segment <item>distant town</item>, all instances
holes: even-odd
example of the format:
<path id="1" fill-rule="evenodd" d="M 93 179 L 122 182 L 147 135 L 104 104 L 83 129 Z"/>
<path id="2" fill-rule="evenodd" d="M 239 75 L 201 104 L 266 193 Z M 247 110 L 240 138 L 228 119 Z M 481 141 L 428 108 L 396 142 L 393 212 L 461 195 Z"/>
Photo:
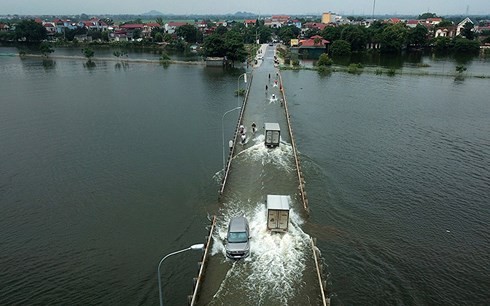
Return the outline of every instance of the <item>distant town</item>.
<path id="1" fill-rule="evenodd" d="M 206 56 L 221 56 L 233 61 L 244 61 L 247 57 L 247 45 L 261 43 L 280 43 L 287 48 L 294 50 L 287 62 L 296 55 L 305 57 L 318 58 L 321 54 L 326 53 L 333 57 L 345 55 L 355 52 L 370 52 L 391 53 L 406 50 L 431 50 L 437 52 L 448 52 L 474 54 L 481 52 L 488 55 L 490 46 L 490 16 L 479 17 L 453 16 L 442 17 L 434 13 L 427 12 L 411 18 L 387 17 L 383 18 L 371 18 L 351 16 L 341 16 L 332 12 L 327 12 L 319 16 L 290 16 L 286 15 L 256 16 L 249 14 L 238 14 L 227 16 L 200 17 L 152 15 L 118 16 L 89 16 L 85 14 L 73 16 L 24 16 L 14 15 L 0 16 L 0 42 L 4 44 L 18 44 L 34 42 L 43 42 L 55 46 L 113 44 L 120 46 L 126 44 L 145 47 L 154 46 L 170 50 L 188 50 L 199 51 Z"/>

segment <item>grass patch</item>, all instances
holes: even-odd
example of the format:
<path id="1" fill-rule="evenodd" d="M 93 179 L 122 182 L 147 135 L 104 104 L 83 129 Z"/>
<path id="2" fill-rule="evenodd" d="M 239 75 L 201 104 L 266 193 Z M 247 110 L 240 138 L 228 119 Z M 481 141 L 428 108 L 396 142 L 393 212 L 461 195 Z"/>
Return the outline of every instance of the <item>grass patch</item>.
<path id="1" fill-rule="evenodd" d="M 395 76 L 396 74 L 396 70 L 392 68 L 388 70 L 387 73 L 388 76 Z"/>

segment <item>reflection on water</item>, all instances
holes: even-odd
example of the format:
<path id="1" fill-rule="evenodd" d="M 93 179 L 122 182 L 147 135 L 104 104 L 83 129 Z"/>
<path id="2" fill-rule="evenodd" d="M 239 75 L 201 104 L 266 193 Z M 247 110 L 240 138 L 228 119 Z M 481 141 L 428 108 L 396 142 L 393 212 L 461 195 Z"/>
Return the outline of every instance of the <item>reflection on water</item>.
<path id="1" fill-rule="evenodd" d="M 265 209 L 262 195 L 297 188 L 290 180 L 291 148 L 286 142 L 273 151 L 263 147 L 263 135 L 253 137 L 235 161 L 257 165 L 258 169 L 242 168 L 233 184 L 246 184 L 253 180 L 266 180 L 262 188 L 228 195 L 220 217 L 215 254 L 231 267 L 228 277 L 243 275 L 244 269 L 261 271 L 237 286 L 268 304 L 281 304 L 277 293 L 290 297 L 303 284 L 297 277 L 307 260 L 302 253 L 309 234 L 317 239 L 329 274 L 329 289 L 334 303 L 349 305 L 396 304 L 485 304 L 490 298 L 485 286 L 490 236 L 488 202 L 490 158 L 488 81 L 472 78 L 456 84 L 452 78 L 332 74 L 326 79 L 307 71 L 283 73 L 295 137 L 302 156 L 311 213 L 302 225 L 298 208 L 293 206 L 291 232 L 285 235 L 271 235 L 265 231 Z M 0 57 L 0 98 L 0 233 L 1 255 L 0 292 L 1 304 L 98 304 L 155 304 L 159 300 L 154 268 L 163 255 L 204 240 L 207 212 L 216 213 L 218 184 L 210 177 L 222 164 L 221 116 L 233 99 L 238 72 L 173 65 L 165 69 L 157 65 L 131 64 L 126 70 L 116 68 L 113 62 L 98 61 L 93 70 L 83 67 L 84 60 L 55 59 L 55 64 L 45 66 L 41 58 Z M 173 257 L 163 269 L 165 305 L 185 304 L 200 253 Z M 252 257 L 235 264 L 227 262 L 219 245 L 229 217 L 243 213 L 252 224 Z M 455 61 L 423 56 L 434 70 L 454 71 Z M 469 73 L 477 70 L 488 75 L 488 62 L 474 59 L 467 63 Z M 231 294 L 219 290 L 218 295 Z"/>
<path id="2" fill-rule="evenodd" d="M 485 225 L 490 221 L 488 187 L 490 183 L 490 126 L 487 121 L 490 115 L 490 106 L 485 97 L 490 95 L 486 80 L 470 79 L 455 85 L 453 78 L 415 77 L 394 77 L 367 75 L 355 76 L 334 73 L 330 78 L 321 78 L 313 72 L 299 74 L 283 72 L 285 83 L 301 88 L 301 94 L 287 96 L 298 145 L 301 150 L 311 213 L 309 221 L 305 227 L 316 238 L 328 268 L 329 290 L 334 304 L 354 305 L 387 304 L 453 304 L 461 302 L 469 304 L 485 304 L 489 297 L 488 291 L 480 286 L 485 277 L 481 267 L 486 265 L 490 238 L 490 232 Z"/>

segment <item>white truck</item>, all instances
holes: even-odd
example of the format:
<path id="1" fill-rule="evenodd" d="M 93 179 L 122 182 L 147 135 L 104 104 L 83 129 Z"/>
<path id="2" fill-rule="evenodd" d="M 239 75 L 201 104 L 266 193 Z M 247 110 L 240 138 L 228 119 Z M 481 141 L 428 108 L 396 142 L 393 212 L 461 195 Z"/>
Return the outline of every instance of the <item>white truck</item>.
<path id="1" fill-rule="evenodd" d="M 267 227 L 270 231 L 275 232 L 287 232 L 289 224 L 289 218 L 290 204 L 291 200 L 290 196 L 282 195 L 267 195 Z"/>
<path id="2" fill-rule="evenodd" d="M 280 127 L 278 123 L 264 123 L 265 133 L 265 145 L 268 147 L 274 147 L 279 146 L 280 142 Z"/>

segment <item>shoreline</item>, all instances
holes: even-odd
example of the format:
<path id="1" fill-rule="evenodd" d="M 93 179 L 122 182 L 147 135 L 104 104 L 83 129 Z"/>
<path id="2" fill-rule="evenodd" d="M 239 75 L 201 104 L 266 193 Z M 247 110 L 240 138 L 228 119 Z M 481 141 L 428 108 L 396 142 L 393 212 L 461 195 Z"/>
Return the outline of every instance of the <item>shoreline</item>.
<path id="1" fill-rule="evenodd" d="M 126 63 L 137 63 L 156 64 L 160 64 L 163 62 L 159 60 L 143 59 L 132 59 L 128 58 L 120 59 L 122 58 L 100 57 L 94 57 L 90 59 L 90 61 L 95 62 L 100 61 L 108 61 Z M 70 55 L 53 55 L 47 56 L 36 54 L 28 54 L 22 55 L 15 54 L 15 56 L 22 58 L 39 58 L 44 60 L 65 59 L 78 60 L 82 60 L 89 61 L 86 57 L 82 56 Z M 205 66 L 207 64 L 203 61 L 190 61 L 168 60 L 164 61 L 164 63 L 173 64 Z"/>

